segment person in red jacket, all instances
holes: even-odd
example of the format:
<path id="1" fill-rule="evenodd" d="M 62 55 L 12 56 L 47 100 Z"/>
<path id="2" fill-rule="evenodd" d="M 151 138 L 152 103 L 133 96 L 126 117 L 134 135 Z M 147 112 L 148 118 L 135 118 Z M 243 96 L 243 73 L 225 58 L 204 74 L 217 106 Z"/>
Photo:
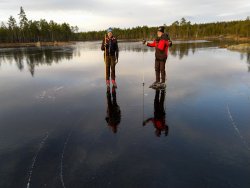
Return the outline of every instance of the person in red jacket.
<path id="1" fill-rule="evenodd" d="M 168 48 L 172 46 L 172 42 L 170 39 L 170 38 L 167 33 L 164 33 L 164 26 L 160 26 L 158 29 L 157 34 L 157 38 L 151 43 L 144 40 L 143 43 L 149 47 L 155 47 L 155 67 L 156 81 L 150 86 L 151 88 L 158 87 L 166 87 L 165 83 L 166 79 L 166 74 L 165 67 L 166 61 L 168 57 Z"/>

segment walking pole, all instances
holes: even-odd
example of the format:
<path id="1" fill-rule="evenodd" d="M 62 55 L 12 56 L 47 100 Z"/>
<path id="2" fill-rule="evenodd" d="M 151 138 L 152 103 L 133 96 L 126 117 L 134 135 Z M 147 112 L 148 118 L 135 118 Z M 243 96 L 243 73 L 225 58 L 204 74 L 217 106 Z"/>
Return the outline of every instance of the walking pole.
<path id="1" fill-rule="evenodd" d="M 106 72 L 106 54 L 107 56 L 106 51 L 106 33 L 104 39 L 105 40 L 104 43 L 105 47 L 104 45 L 104 75 L 106 81 L 106 75 L 107 77 Z"/>
<path id="2" fill-rule="evenodd" d="M 143 66 L 142 64 L 143 70 L 143 83 L 142 81 L 143 88 L 145 84 L 144 71 L 144 45 L 142 49 L 143 51 Z"/>
<path id="3" fill-rule="evenodd" d="M 142 80 L 143 92 L 143 103 L 142 107 L 143 107 L 142 112 L 143 114 L 142 113 L 143 121 L 144 123 L 144 117 L 145 119 L 144 114 L 144 94 L 145 96 L 144 92 L 145 92 L 144 88 L 145 84 L 144 69 L 144 45 L 142 49 L 143 51 L 143 58 L 142 67 L 143 73 L 142 78 L 143 76 Z"/>
<path id="4" fill-rule="evenodd" d="M 106 66 L 106 33 L 105 35 L 105 39 L 104 43 L 105 47 L 104 54 L 104 62 Z M 106 67 L 105 66 L 105 68 L 106 68 Z"/>

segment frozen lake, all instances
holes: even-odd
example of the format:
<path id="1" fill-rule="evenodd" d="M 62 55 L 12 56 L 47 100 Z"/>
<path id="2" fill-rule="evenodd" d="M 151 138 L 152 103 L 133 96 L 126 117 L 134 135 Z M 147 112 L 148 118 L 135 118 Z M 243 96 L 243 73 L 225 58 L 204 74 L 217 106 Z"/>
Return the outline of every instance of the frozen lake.
<path id="1" fill-rule="evenodd" d="M 38 188 L 42 187 L 57 188 L 110 187 L 151 188 L 209 188 L 249 188 L 250 182 L 250 54 L 229 51 L 218 47 L 219 43 L 202 41 L 198 42 L 191 41 L 186 43 L 178 42 L 172 47 L 167 63 L 167 86 L 166 93 L 147 88 L 154 80 L 154 49 L 149 49 L 138 43 L 120 43 L 120 58 L 116 68 L 118 89 L 114 90 L 107 90 L 105 82 L 103 54 L 100 50 L 100 42 L 90 42 L 78 43 L 72 47 L 0 49 L 0 188 Z"/>

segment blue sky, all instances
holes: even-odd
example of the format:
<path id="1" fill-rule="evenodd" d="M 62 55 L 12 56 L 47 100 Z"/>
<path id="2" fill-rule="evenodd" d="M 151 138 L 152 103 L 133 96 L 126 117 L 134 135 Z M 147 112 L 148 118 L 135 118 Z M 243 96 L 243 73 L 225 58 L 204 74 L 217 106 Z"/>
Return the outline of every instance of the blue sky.
<path id="1" fill-rule="evenodd" d="M 123 28 L 146 25 L 151 26 L 156 26 L 164 24 L 164 23 L 168 25 L 177 20 L 179 20 L 184 17 L 192 22 L 201 23 L 205 22 L 222 21 L 244 19 L 248 16 L 250 16 L 250 0 L 189 0 L 111 0 L 45 0 L 41 1 L 27 0 L 0 0 L 0 21 L 6 22 L 11 14 L 16 18 L 18 18 L 19 7 L 23 6 L 29 19 L 36 20 L 43 18 L 49 21 L 53 20 L 60 23 L 67 22 L 73 25 L 77 25 L 81 31 L 100 30 L 110 27 L 119 27 Z"/>

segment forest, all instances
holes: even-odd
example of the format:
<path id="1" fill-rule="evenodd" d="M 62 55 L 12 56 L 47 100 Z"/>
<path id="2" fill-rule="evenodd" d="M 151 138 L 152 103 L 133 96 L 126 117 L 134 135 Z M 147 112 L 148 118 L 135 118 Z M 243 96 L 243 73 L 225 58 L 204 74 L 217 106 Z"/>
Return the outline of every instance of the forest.
<path id="1" fill-rule="evenodd" d="M 172 39 L 184 39 L 188 40 L 193 39 L 198 39 L 211 38 L 232 36 L 236 39 L 241 38 L 250 38 L 250 17 L 247 17 L 246 20 L 242 20 L 225 22 L 208 23 L 198 24 L 192 24 L 183 17 L 180 21 L 176 21 L 170 25 L 164 25 L 168 34 L 169 34 Z M 155 38 L 157 27 L 142 26 L 142 27 L 127 28 L 127 29 L 114 28 L 114 32 L 115 36 L 119 39 L 151 39 Z M 99 40 L 104 37 L 105 31 L 92 31 L 88 32 L 82 32 L 77 34 L 76 39 L 79 40 Z"/>
<path id="2" fill-rule="evenodd" d="M 59 24 L 53 21 L 47 22 L 44 18 L 38 21 L 28 20 L 24 8 L 20 7 L 19 19 L 18 21 L 12 16 L 9 17 L 7 24 L 1 23 L 0 30 L 0 43 L 15 43 L 36 42 L 40 41 L 42 42 L 65 41 L 80 41 L 101 40 L 105 36 L 106 30 L 98 31 L 79 32 L 78 26 L 71 26 L 67 23 Z M 189 40 L 222 37 L 226 37 L 230 36 L 236 39 L 243 38 L 250 39 L 250 17 L 248 17 L 244 20 L 222 22 L 194 24 L 184 18 L 179 21 L 175 21 L 170 25 L 165 24 L 166 30 L 172 39 L 180 39 Z M 117 38 L 121 40 L 130 40 L 153 39 L 156 34 L 156 27 L 139 26 L 137 27 L 120 29 L 122 28 L 114 28 L 114 33 Z"/>
<path id="3" fill-rule="evenodd" d="M 0 42 L 5 43 L 18 43 L 35 42 L 42 41 L 40 42 L 62 41 L 67 41 L 74 40 L 74 33 L 78 32 L 78 27 L 76 26 L 73 27 L 66 23 L 59 24 L 53 21 L 48 22 L 44 19 L 42 19 L 38 21 L 28 20 L 28 19 L 24 10 L 21 6 L 20 8 L 19 19 L 18 21 L 12 16 L 9 17 L 7 25 L 2 22 L 0 28 Z"/>

